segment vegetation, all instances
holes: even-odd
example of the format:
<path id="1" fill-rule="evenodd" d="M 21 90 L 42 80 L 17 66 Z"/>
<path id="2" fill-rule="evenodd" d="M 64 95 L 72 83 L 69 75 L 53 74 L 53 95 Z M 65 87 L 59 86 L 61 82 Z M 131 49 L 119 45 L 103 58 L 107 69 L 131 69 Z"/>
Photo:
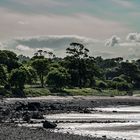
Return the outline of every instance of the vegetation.
<path id="1" fill-rule="evenodd" d="M 37 51 L 32 58 L 27 57 L 22 55 L 18 56 L 13 52 L 6 50 L 1 50 L 0 53 L 0 94 L 8 96 L 16 95 L 21 96 L 25 95 L 30 96 L 62 95 L 102 95 L 106 96 L 125 95 L 127 94 L 132 95 L 133 91 L 140 90 L 140 60 L 132 61 L 124 60 L 121 57 L 109 59 L 104 59 L 101 57 L 94 57 L 89 55 L 89 50 L 82 44 L 76 42 L 72 42 L 66 50 L 67 57 L 63 58 L 58 58 L 51 52 L 40 50 Z"/>
<path id="2" fill-rule="evenodd" d="M 44 87 L 44 77 L 47 75 L 48 71 L 48 60 L 46 58 L 42 58 L 40 59 L 34 59 L 31 64 L 31 65 L 36 71 L 41 83 L 41 87 Z"/>
<path id="3" fill-rule="evenodd" d="M 59 89 L 60 87 L 60 89 L 66 86 L 67 84 L 68 86 L 69 79 L 69 75 L 66 69 L 60 66 L 61 67 L 55 68 L 51 68 L 50 72 L 48 74 L 47 78 L 47 82 L 49 86 L 53 86 L 55 88 Z"/>

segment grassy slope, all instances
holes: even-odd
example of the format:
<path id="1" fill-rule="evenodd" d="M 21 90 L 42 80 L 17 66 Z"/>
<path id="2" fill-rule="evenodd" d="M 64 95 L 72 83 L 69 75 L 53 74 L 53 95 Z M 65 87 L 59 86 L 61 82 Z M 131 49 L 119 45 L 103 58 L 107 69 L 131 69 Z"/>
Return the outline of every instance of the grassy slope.
<path id="1" fill-rule="evenodd" d="M 28 96 L 34 97 L 39 96 L 46 96 L 51 95 L 51 92 L 46 88 L 25 88 L 24 91 L 27 97 Z"/>
<path id="2" fill-rule="evenodd" d="M 125 91 L 112 90 L 106 89 L 108 90 L 102 90 L 102 92 L 98 90 L 90 88 L 81 88 L 83 89 L 75 88 L 66 88 L 61 91 L 55 91 L 51 92 L 48 88 L 44 88 L 34 87 L 26 86 L 26 89 L 25 87 L 24 91 L 26 95 L 27 96 L 32 97 L 45 96 L 52 95 L 57 96 L 55 95 L 62 96 L 122 96 L 127 95 L 127 92 Z M 6 91 L 8 90 L 3 89 L 3 87 L 0 87 L 0 95 L 5 95 L 7 97 L 12 97 L 12 95 L 11 91 Z M 134 95 L 140 96 L 140 90 L 136 90 L 132 93 L 134 93 Z"/>
<path id="3" fill-rule="evenodd" d="M 88 88 L 85 88 L 81 89 L 64 89 L 64 92 L 65 90 L 68 94 L 69 92 L 69 95 L 75 96 L 76 95 L 90 96 L 88 95 L 96 96 L 121 96 L 126 95 L 126 92 L 124 91 L 110 90 L 102 90 L 102 92 L 94 89 Z"/>
<path id="4" fill-rule="evenodd" d="M 52 95 L 67 96 L 79 96 L 77 95 L 86 96 L 121 96 L 126 95 L 126 91 L 109 90 L 102 90 L 102 92 L 99 91 L 94 89 L 88 88 L 81 88 L 83 89 L 75 88 L 72 89 L 66 88 L 62 91 L 57 91 L 52 93 L 48 88 L 27 88 L 24 90 L 27 96 L 45 96 Z"/>

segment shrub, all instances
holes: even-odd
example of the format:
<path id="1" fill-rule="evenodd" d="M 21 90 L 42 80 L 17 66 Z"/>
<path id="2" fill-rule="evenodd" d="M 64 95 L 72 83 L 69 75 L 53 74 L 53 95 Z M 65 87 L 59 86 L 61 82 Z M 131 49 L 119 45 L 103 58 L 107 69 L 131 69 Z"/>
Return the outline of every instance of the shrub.
<path id="1" fill-rule="evenodd" d="M 108 81 L 108 84 L 109 88 L 121 90 L 119 91 L 127 91 L 131 89 L 132 88 L 132 84 L 128 83 L 125 81 L 120 82 L 116 81 Z"/>
<path id="2" fill-rule="evenodd" d="M 8 84 L 7 83 L 4 87 L 4 89 L 9 90 L 11 90 L 11 86 Z"/>
<path id="3" fill-rule="evenodd" d="M 12 70 L 10 76 L 9 81 L 12 86 L 15 86 L 15 88 L 18 88 L 22 90 L 24 87 L 26 80 L 27 76 L 26 78 L 26 74 L 25 69 L 24 71 L 21 67 L 20 69 L 16 69 Z"/>
<path id="4" fill-rule="evenodd" d="M 131 78 L 130 77 L 123 74 L 118 77 L 120 77 L 129 83 L 131 83 Z"/>
<path id="5" fill-rule="evenodd" d="M 116 77 L 112 79 L 112 81 L 119 82 L 125 82 L 125 80 L 121 77 Z"/>
<path id="6" fill-rule="evenodd" d="M 112 89 L 116 89 L 116 82 L 114 82 L 111 80 L 107 80 L 108 87 Z"/>
<path id="7" fill-rule="evenodd" d="M 61 88 L 66 86 L 68 83 L 69 75 L 66 69 L 62 67 L 58 68 L 51 69 L 53 70 L 49 72 L 47 77 L 47 81 L 48 85 L 53 86 L 54 86 L 59 89 L 60 88 L 61 90 Z"/>
<path id="8" fill-rule="evenodd" d="M 96 86 L 99 88 L 104 89 L 108 87 L 107 83 L 103 82 L 105 81 L 97 80 L 96 82 Z"/>
<path id="9" fill-rule="evenodd" d="M 124 91 L 128 91 L 132 88 L 132 84 L 130 84 L 126 82 L 120 82 L 119 84 L 118 82 L 116 86 L 118 90 Z"/>
<path id="10" fill-rule="evenodd" d="M 16 97 L 26 97 L 24 91 L 20 89 L 12 89 L 12 94 Z"/>

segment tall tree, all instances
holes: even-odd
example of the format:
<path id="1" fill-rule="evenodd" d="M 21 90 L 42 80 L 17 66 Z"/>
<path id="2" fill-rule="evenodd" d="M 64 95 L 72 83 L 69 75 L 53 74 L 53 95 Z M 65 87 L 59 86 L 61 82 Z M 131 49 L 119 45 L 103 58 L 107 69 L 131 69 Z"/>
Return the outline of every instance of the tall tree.
<path id="1" fill-rule="evenodd" d="M 47 81 L 48 85 L 54 86 L 58 89 L 60 89 L 68 85 L 69 77 L 69 75 L 66 69 L 61 66 L 57 67 L 56 69 L 56 67 L 52 67 L 49 73 L 48 72 Z"/>
<path id="2" fill-rule="evenodd" d="M 18 69 L 16 69 L 12 70 L 10 76 L 9 81 L 12 86 L 15 86 L 16 90 L 17 89 L 23 90 L 24 88 L 24 86 L 26 82 L 27 74 L 26 76 L 26 71 L 24 69 L 20 68 Z"/>
<path id="3" fill-rule="evenodd" d="M 88 51 L 87 47 L 86 49 L 83 44 L 79 43 L 76 43 L 74 42 L 69 45 L 72 46 L 66 49 L 67 53 L 67 54 L 71 55 L 66 58 L 66 60 L 67 58 L 72 65 L 70 67 L 74 64 L 74 69 L 72 68 L 71 72 L 77 73 L 78 84 L 79 88 L 82 88 L 83 79 L 84 73 L 85 75 L 84 71 L 85 67 L 85 63 L 84 59 L 88 58 L 89 49 Z M 71 73 L 71 77 L 73 77 L 73 76 Z"/>
<path id="4" fill-rule="evenodd" d="M 20 64 L 18 62 L 18 58 L 16 54 L 14 52 L 6 50 L 0 50 L 0 64 L 3 64 L 7 66 L 8 72 L 9 72 L 13 69 L 21 67 L 20 66 Z"/>
<path id="5" fill-rule="evenodd" d="M 131 84 L 135 85 L 133 86 L 137 85 L 137 87 L 140 87 L 140 83 L 139 85 L 140 81 L 140 70 L 136 64 L 134 63 L 126 62 L 122 62 L 121 65 L 120 70 L 122 73 L 123 74 L 130 78 L 131 82 Z"/>
<path id="6" fill-rule="evenodd" d="M 45 78 L 43 78 L 47 75 L 48 71 L 48 60 L 44 58 L 45 59 L 36 59 L 32 61 L 32 64 L 31 64 L 34 69 L 35 69 L 37 73 L 41 83 L 41 87 L 44 87 L 44 82 Z"/>
<path id="7" fill-rule="evenodd" d="M 2 85 L 6 85 L 7 83 L 7 77 L 6 72 L 3 66 L 1 64 L 0 67 L 0 84 Z"/>

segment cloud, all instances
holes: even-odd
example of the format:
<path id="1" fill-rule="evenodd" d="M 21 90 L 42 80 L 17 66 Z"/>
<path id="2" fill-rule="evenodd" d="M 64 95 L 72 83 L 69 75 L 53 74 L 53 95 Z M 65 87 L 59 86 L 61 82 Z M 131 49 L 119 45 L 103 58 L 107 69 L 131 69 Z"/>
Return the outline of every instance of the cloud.
<path id="1" fill-rule="evenodd" d="M 52 52 L 54 52 L 54 50 L 50 48 L 43 48 L 43 51 Z M 39 50 L 42 50 L 42 48 L 38 48 L 34 49 L 35 52 Z"/>
<path id="2" fill-rule="evenodd" d="M 39 36 L 27 37 L 23 37 L 17 38 L 12 41 L 14 41 L 19 44 L 22 44 L 26 46 L 30 46 L 32 48 L 49 48 L 58 49 L 63 48 L 63 46 L 67 47 L 72 42 L 77 42 L 85 44 L 83 45 L 88 45 L 90 43 L 98 42 L 98 40 L 85 37 L 78 36 L 74 35 L 51 35 L 47 36 Z"/>
<path id="3" fill-rule="evenodd" d="M 113 47 L 118 44 L 119 44 L 120 40 L 121 39 L 117 36 L 115 35 L 113 36 L 109 39 L 106 41 L 105 46 Z"/>
<path id="4" fill-rule="evenodd" d="M 124 58 L 127 59 L 134 60 L 139 59 L 140 55 L 140 43 L 134 42 L 124 42 L 126 43 L 122 43 L 120 44 L 122 51 L 126 51 L 125 52 L 123 55 Z"/>
<path id="5" fill-rule="evenodd" d="M 4 48 L 4 46 L 2 42 L 0 42 L 0 50 L 3 50 Z"/>
<path id="6" fill-rule="evenodd" d="M 95 56 L 101 56 L 107 58 L 113 57 L 115 53 L 111 51 L 93 51 L 95 52 Z"/>
<path id="7" fill-rule="evenodd" d="M 135 49 L 134 48 L 130 48 L 128 49 L 129 53 L 134 54 L 135 53 Z"/>
<path id="8" fill-rule="evenodd" d="M 139 55 L 140 57 L 140 49 L 138 44 L 137 46 L 135 42 L 122 42 L 124 41 L 119 42 L 120 38 L 116 36 L 112 36 L 108 41 L 108 45 L 111 46 L 118 44 L 119 47 L 107 47 L 103 44 L 105 43 L 104 40 L 99 40 L 91 38 L 84 37 L 73 35 L 70 36 L 66 35 L 60 36 L 56 35 L 54 36 L 40 36 L 22 37 L 13 39 L 2 42 L 2 44 L 1 45 L 6 49 L 13 51 L 19 55 L 20 54 L 21 54 L 32 57 L 35 52 L 40 49 L 48 51 L 53 51 L 54 54 L 59 57 L 65 57 L 66 55 L 66 48 L 70 46 L 68 45 L 72 42 L 76 42 L 84 44 L 84 46 L 90 50 L 90 55 L 95 57 L 97 56 L 101 56 L 104 58 L 124 57 L 124 59 L 133 59 L 138 58 Z M 116 40 L 118 41 L 113 41 Z M 136 43 L 139 44 L 140 44 L 140 43 Z"/>
<path id="9" fill-rule="evenodd" d="M 128 34 L 126 39 L 129 41 L 140 42 L 140 33 L 130 33 Z"/>
<path id="10" fill-rule="evenodd" d="M 22 45 L 18 45 L 17 47 L 16 45 L 16 49 L 22 51 L 32 51 L 33 49 L 27 46 Z"/>
<path id="11" fill-rule="evenodd" d="M 117 4 L 125 8 L 134 8 L 135 6 L 133 3 L 127 0 L 110 0 Z"/>
<path id="12" fill-rule="evenodd" d="M 26 21 L 18 21 L 18 24 L 24 25 L 28 25 L 29 23 Z"/>
<path id="13" fill-rule="evenodd" d="M 119 35 L 130 32 L 129 28 L 125 25 L 117 21 L 107 20 L 109 19 L 103 19 L 97 16 L 80 13 L 79 14 L 75 13 L 76 14 L 66 16 L 64 15 L 57 15 L 53 14 L 43 15 L 36 14 L 36 15 L 25 14 L 13 12 L 10 12 L 3 8 L 2 10 L 0 7 L 0 20 L 1 18 L 0 27 L 0 40 L 5 40 L 15 37 L 33 36 L 40 35 L 74 35 L 85 36 L 93 38 L 99 38 L 104 39 L 108 36 L 110 36 L 113 34 L 117 34 Z"/>
<path id="14" fill-rule="evenodd" d="M 0 41 L 0 48 L 4 46 L 3 45 Z"/>
<path id="15" fill-rule="evenodd" d="M 140 43 L 130 42 L 122 42 L 124 43 L 120 43 L 119 46 L 124 47 L 131 47 L 134 46 L 132 47 L 140 45 Z"/>
<path id="16" fill-rule="evenodd" d="M 140 58 L 140 49 L 138 48 L 130 48 L 128 51 L 128 58 L 131 59 L 136 60 Z"/>
<path id="17" fill-rule="evenodd" d="M 17 38 L 3 42 L 3 44 L 5 47 L 5 49 L 8 49 L 13 50 L 18 52 L 16 53 L 24 53 L 22 54 L 32 56 L 37 50 L 42 49 L 48 51 L 52 51 L 57 55 L 61 57 L 65 56 L 65 51 L 68 46 L 69 48 L 69 44 L 73 42 L 76 42 L 84 44 L 86 47 L 93 46 L 93 44 L 99 42 L 99 40 L 97 40 L 90 38 L 73 35 L 73 36 L 68 35 L 58 36 L 54 35 L 56 36 L 41 36 L 23 37 Z"/>

